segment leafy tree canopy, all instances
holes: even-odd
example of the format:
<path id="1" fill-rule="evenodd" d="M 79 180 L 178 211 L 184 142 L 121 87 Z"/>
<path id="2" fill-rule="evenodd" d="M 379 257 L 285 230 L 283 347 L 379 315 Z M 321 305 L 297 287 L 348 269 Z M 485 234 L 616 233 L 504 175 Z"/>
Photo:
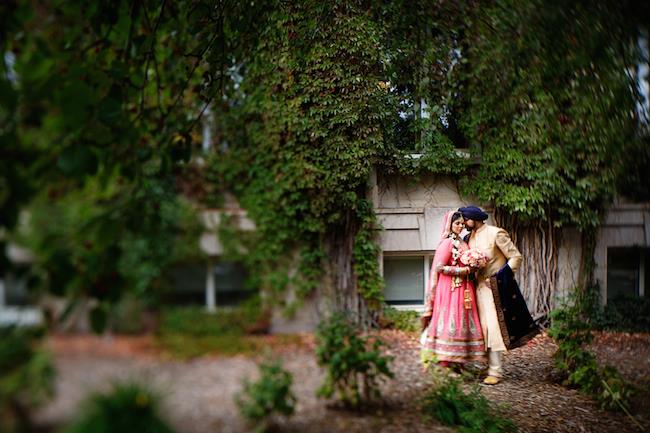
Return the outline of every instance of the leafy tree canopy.
<path id="1" fill-rule="evenodd" d="M 642 136 L 634 107 L 639 98 L 632 72 L 639 61 L 638 36 L 648 21 L 648 8 L 642 2 L 478 1 L 361 1 L 303 2 L 210 0 L 142 1 L 97 0 L 80 5 L 64 1 L 16 0 L 2 4 L 0 93 L 1 147 L 0 201 L 3 225 L 12 226 L 20 209 L 34 192 L 49 187 L 66 194 L 84 190 L 91 181 L 100 192 L 123 184 L 125 209 L 148 209 L 146 192 L 153 184 L 173 193 L 197 171 L 205 204 L 222 204 L 221 193 L 232 192 L 257 224 L 246 255 L 264 288 L 281 288 L 288 283 L 288 268 L 299 266 L 293 282 L 306 293 L 319 283 L 325 268 L 331 285 L 344 295 L 357 287 L 356 276 L 364 276 L 362 295 L 378 301 L 381 293 L 372 235 L 372 214 L 366 201 L 366 182 L 372 168 L 414 176 L 427 171 L 462 178 L 463 190 L 523 218 L 591 228 L 619 185 L 636 197 L 647 197 L 647 189 L 638 186 L 648 160 L 647 136 Z M 201 143 L 201 125 L 208 118 L 215 142 L 204 167 L 189 161 Z M 462 147 L 482 159 L 477 169 L 455 151 Z M 146 231 L 153 239 L 169 226 L 159 222 Z"/>

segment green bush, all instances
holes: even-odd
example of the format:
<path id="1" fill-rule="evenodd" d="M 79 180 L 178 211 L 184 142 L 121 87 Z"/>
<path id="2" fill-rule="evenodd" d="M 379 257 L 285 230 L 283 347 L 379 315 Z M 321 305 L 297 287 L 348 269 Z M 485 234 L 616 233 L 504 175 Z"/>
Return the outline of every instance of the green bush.
<path id="1" fill-rule="evenodd" d="M 292 375 L 283 369 L 279 363 L 269 361 L 259 365 L 260 379 L 252 383 L 246 380 L 242 394 L 237 395 L 235 401 L 243 417 L 255 426 L 254 432 L 262 432 L 268 430 L 277 415 L 289 416 L 294 413 L 294 406 L 296 399 L 291 390 L 292 380 Z"/>
<path id="2" fill-rule="evenodd" d="M 237 307 L 226 309 L 219 309 L 213 313 L 206 311 L 204 307 L 179 307 L 167 308 L 162 311 L 158 334 L 180 334 L 188 336 L 241 335 L 253 333 L 262 333 L 268 330 L 269 314 L 263 307 L 259 298 L 254 298 Z"/>
<path id="3" fill-rule="evenodd" d="M 118 301 L 111 312 L 110 321 L 110 330 L 119 334 L 140 334 L 145 330 L 142 318 L 145 313 L 144 303 L 133 295 L 127 294 Z"/>
<path id="4" fill-rule="evenodd" d="M 30 427 L 30 411 L 52 395 L 55 372 L 52 362 L 48 354 L 36 347 L 44 335 L 43 329 L 37 328 L 18 328 L 13 327 L 0 327 L 0 431 L 4 432 L 23 431 L 28 431 Z"/>
<path id="5" fill-rule="evenodd" d="M 246 336 L 253 334 L 259 334 L 268 332 L 270 321 L 270 314 L 263 308 L 259 298 L 253 298 L 237 307 L 228 309 L 219 309 L 213 313 L 209 313 L 202 307 L 181 307 L 167 308 L 161 312 L 160 323 L 157 332 L 157 340 L 165 349 L 176 356 L 184 359 L 199 356 L 213 352 L 225 354 L 250 353 L 259 350 L 259 344 Z"/>
<path id="6" fill-rule="evenodd" d="M 394 329 L 409 332 L 421 332 L 420 315 L 417 311 L 406 311 L 398 310 L 385 304 L 380 319 L 380 327 L 383 329 Z"/>
<path id="7" fill-rule="evenodd" d="M 379 338 L 365 337 L 361 336 L 359 330 L 340 314 L 336 314 L 319 325 L 317 332 L 318 345 L 316 349 L 317 363 L 326 368 L 326 378 L 324 383 L 317 391 L 317 395 L 328 398 L 334 395 L 347 407 L 357 408 L 364 402 L 380 397 L 379 385 L 381 380 L 394 377 L 388 365 L 393 358 L 381 354 L 380 349 L 384 344 Z"/>
<path id="8" fill-rule="evenodd" d="M 425 395 L 422 401 L 422 410 L 425 416 L 435 419 L 447 425 L 457 427 L 461 433 L 469 433 L 482 432 L 497 433 L 516 432 L 516 426 L 511 420 L 504 418 L 492 408 L 489 402 L 480 392 L 479 388 L 475 387 L 470 393 L 464 393 L 461 380 L 445 376 L 441 382 Z"/>
<path id="9" fill-rule="evenodd" d="M 126 432 L 149 433 L 176 433 L 159 415 L 159 408 L 160 402 L 159 397 L 150 390 L 140 385 L 131 383 L 132 384 L 116 384 L 111 392 L 106 394 L 96 394 L 90 397 L 86 402 L 79 419 L 75 421 L 62 432 L 66 433 L 122 433 Z"/>
<path id="10" fill-rule="evenodd" d="M 576 387 L 586 394 L 593 396 L 603 408 L 628 411 L 629 403 L 633 393 L 632 386 L 623 379 L 615 368 L 608 366 L 601 368 L 598 364 L 595 355 L 583 347 L 592 342 L 593 338 L 589 322 L 583 315 L 578 304 L 555 310 L 551 315 L 552 325 L 548 332 L 559 347 L 554 356 L 555 365 L 564 378 L 563 384 Z"/>
<path id="11" fill-rule="evenodd" d="M 606 301 L 608 302 L 604 309 L 601 318 L 597 324 L 598 328 L 612 331 L 633 332 L 650 332 L 650 297 L 621 297 Z"/>
<path id="12" fill-rule="evenodd" d="M 581 292 L 575 289 L 579 295 L 575 295 L 569 300 L 573 305 L 573 311 L 580 312 L 580 317 L 595 329 L 611 331 L 628 332 L 650 332 L 650 297 L 622 296 L 607 300 L 606 306 L 602 307 L 601 290 L 597 284 Z"/>
<path id="13" fill-rule="evenodd" d="M 88 180 L 80 190 L 71 190 L 53 198 L 54 187 L 38 195 L 27 210 L 30 216 L 12 234 L 13 240 L 35 254 L 32 269 L 36 289 L 64 297 L 71 303 L 93 299 L 100 303 L 100 307 L 90 310 L 93 331 L 103 332 L 110 321 L 114 308 L 124 296 L 130 296 L 151 305 L 158 302 L 166 282 L 164 271 L 180 260 L 198 260 L 203 256 L 196 241 L 203 230 L 194 205 L 175 194 L 173 183 L 150 176 L 143 176 L 137 187 L 127 186 L 119 176 L 107 174 L 106 178 Z"/>

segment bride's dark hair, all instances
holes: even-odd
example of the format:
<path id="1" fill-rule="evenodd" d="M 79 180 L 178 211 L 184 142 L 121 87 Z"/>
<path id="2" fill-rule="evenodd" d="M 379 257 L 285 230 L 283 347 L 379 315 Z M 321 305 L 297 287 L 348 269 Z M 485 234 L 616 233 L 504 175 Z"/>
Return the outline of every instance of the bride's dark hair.
<path id="1" fill-rule="evenodd" d="M 450 220 L 449 224 L 449 228 L 451 228 L 451 225 L 457 220 L 463 217 L 461 212 L 454 212 L 451 217 Z"/>

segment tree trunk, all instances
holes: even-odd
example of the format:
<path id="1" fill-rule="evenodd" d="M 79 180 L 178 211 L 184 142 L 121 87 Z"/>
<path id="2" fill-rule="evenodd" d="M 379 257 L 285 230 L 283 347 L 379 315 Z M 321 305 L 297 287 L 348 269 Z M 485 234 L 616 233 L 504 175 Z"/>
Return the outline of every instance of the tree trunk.
<path id="1" fill-rule="evenodd" d="M 341 223 L 329 229 L 324 242 L 328 260 L 325 266 L 325 295 L 330 302 L 330 309 L 334 312 L 342 312 L 354 322 L 364 327 L 372 326 L 374 322 L 365 300 L 360 294 L 357 288 L 357 279 L 353 269 L 353 254 L 354 240 L 357 233 L 361 229 L 361 224 L 354 210 L 347 210 Z"/>
<path id="2" fill-rule="evenodd" d="M 495 213 L 496 224 L 509 232 L 513 241 L 523 255 L 523 263 L 517 274 L 519 285 L 534 319 L 542 319 L 543 323 L 547 321 L 551 311 L 555 306 L 558 277 L 558 260 L 560 240 L 560 231 L 549 222 L 536 221 L 524 224 L 520 223 L 516 217 L 498 210 Z"/>

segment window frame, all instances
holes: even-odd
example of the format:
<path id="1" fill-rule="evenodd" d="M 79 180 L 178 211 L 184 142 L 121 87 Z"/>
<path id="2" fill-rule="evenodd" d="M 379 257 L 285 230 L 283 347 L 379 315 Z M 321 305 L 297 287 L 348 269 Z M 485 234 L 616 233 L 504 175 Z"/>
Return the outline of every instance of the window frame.
<path id="1" fill-rule="evenodd" d="M 423 275 L 422 298 L 422 302 L 399 304 L 393 304 L 388 301 L 384 301 L 387 305 L 398 310 L 423 312 L 425 308 L 424 303 L 426 295 L 426 287 L 428 286 L 431 266 L 435 252 L 426 250 L 424 251 L 397 251 L 383 252 L 380 258 L 381 267 L 381 274 L 385 281 L 385 277 L 384 266 L 386 257 L 404 257 L 417 258 L 421 259 L 423 268 Z"/>

